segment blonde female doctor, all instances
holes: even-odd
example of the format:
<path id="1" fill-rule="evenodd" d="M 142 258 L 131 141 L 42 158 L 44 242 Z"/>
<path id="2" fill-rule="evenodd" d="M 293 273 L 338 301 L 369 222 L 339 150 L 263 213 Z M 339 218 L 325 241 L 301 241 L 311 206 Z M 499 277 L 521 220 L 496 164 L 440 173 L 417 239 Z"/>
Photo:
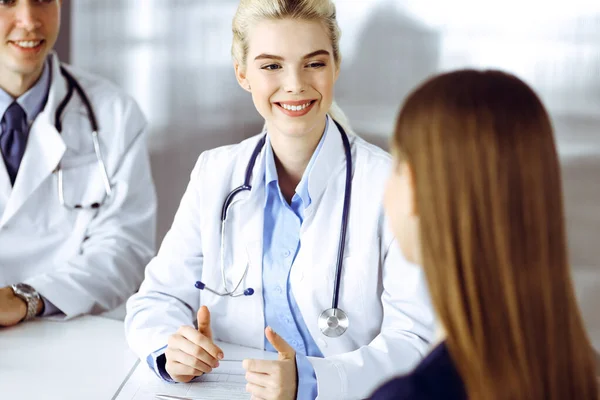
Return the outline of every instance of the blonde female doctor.
<path id="1" fill-rule="evenodd" d="M 387 378 L 410 370 L 422 357 L 431 338 L 433 319 L 421 271 L 403 259 L 382 216 L 381 198 L 391 161 L 389 155 L 350 133 L 342 115 L 333 104 L 333 88 L 340 69 L 339 32 L 331 0 L 284 1 L 278 0 L 242 0 L 233 21 L 233 55 L 236 76 L 242 88 L 250 92 L 257 111 L 266 119 L 265 132 L 238 144 L 201 153 L 172 227 L 155 259 L 147 266 L 145 281 L 127 305 L 126 332 L 130 346 L 164 380 L 187 382 L 218 367 L 225 354 L 214 342 L 218 340 L 280 353 L 277 361 L 245 360 L 247 389 L 255 399 L 362 399 Z M 198 328 L 192 326 L 197 316 Z"/>

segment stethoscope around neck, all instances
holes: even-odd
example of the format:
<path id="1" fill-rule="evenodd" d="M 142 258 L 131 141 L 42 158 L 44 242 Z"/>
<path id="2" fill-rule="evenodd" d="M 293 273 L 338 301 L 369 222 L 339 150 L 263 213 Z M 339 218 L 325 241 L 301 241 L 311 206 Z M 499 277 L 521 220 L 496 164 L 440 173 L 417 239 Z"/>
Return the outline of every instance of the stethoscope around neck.
<path id="1" fill-rule="evenodd" d="M 88 118 L 92 131 L 91 135 L 95 154 L 105 190 L 105 197 L 101 201 L 85 205 L 79 204 L 69 204 L 65 201 L 63 172 L 60 163 L 55 170 L 58 178 L 58 196 L 60 205 L 70 210 L 97 209 L 102 206 L 112 193 L 112 189 L 106 167 L 102 155 L 98 135 L 98 125 L 97 120 L 89 99 L 82 88 L 74 77 L 61 65 L 60 68 L 61 73 L 67 82 L 67 94 L 58 106 L 56 110 L 54 124 L 57 131 L 62 134 L 62 116 L 67 105 L 75 92 L 77 93 L 86 109 Z"/>
<path id="2" fill-rule="evenodd" d="M 318 327 L 324 335 L 330 337 L 339 337 L 346 331 L 349 325 L 349 320 L 345 311 L 338 307 L 341 278 L 346 234 L 348 223 L 352 178 L 352 161 L 351 150 L 348 136 L 340 124 L 334 121 L 341 135 L 345 152 L 346 168 L 345 190 L 337 258 L 332 301 L 332 307 L 323 311 L 318 318 Z M 252 154 L 246 169 L 244 183 L 230 192 L 223 203 L 221 215 L 221 234 L 220 261 L 222 281 L 225 292 L 218 292 L 210 288 L 200 281 L 195 282 L 195 287 L 201 290 L 207 290 L 215 295 L 236 297 L 245 296 L 250 296 L 254 294 L 254 288 L 246 288 L 239 293 L 238 290 L 247 274 L 249 265 L 247 265 L 237 285 L 230 292 L 227 288 L 224 266 L 224 245 L 226 221 L 229 208 L 238 199 L 237 195 L 242 192 L 252 190 L 251 182 L 253 169 L 257 159 L 266 142 L 266 134 L 261 137 Z"/>

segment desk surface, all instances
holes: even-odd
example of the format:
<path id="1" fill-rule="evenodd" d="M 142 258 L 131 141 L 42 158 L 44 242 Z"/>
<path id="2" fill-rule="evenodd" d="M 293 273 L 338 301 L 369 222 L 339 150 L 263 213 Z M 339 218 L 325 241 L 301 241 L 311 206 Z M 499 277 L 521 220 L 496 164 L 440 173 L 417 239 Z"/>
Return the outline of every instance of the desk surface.
<path id="1" fill-rule="evenodd" d="M 117 391 L 125 378 L 138 360 L 128 347 L 125 340 L 122 322 L 100 317 L 85 316 L 68 321 L 56 321 L 41 319 L 25 323 L 9 328 L 0 328 L 0 392 L 3 398 L 8 394 L 16 398 L 26 400 L 83 400 L 110 400 Z"/>

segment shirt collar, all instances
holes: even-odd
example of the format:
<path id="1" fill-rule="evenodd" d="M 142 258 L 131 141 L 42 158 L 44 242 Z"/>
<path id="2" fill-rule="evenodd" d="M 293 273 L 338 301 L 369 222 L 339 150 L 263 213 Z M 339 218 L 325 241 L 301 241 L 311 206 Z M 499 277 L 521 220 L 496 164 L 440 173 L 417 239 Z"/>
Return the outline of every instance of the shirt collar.
<path id="1" fill-rule="evenodd" d="M 317 147 L 313 153 L 300 181 L 295 190 L 296 193 L 301 199 L 305 208 L 307 208 L 312 202 L 309 190 L 309 180 L 311 175 L 311 171 L 315 162 L 318 157 L 326 137 L 329 125 L 329 116 L 327 116 L 324 132 Z M 266 164 L 265 173 L 265 188 L 268 197 L 269 186 L 273 182 L 278 182 L 278 177 L 275 163 L 273 150 L 270 141 L 269 135 L 267 134 L 265 160 Z"/>
<path id="2" fill-rule="evenodd" d="M 29 90 L 17 99 L 18 104 L 23 108 L 27 116 L 28 123 L 32 122 L 44 108 L 47 101 L 51 81 L 50 66 L 50 60 L 49 59 L 44 63 L 44 67 L 41 76 L 38 80 Z M 0 88 L 0 119 L 2 117 L 10 105 L 14 102 L 14 98 L 5 91 Z"/>
<path id="3" fill-rule="evenodd" d="M 5 113 L 8 108 L 12 103 L 14 100 L 12 96 L 11 96 L 1 88 L 0 89 L 0 119 L 2 119 Z"/>

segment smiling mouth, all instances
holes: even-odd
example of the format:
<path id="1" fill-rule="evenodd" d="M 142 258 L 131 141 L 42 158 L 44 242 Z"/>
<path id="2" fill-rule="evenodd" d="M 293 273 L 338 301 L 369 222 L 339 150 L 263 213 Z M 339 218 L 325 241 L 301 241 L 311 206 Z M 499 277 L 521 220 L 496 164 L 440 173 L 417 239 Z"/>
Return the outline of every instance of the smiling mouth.
<path id="1" fill-rule="evenodd" d="M 306 108 L 311 106 L 317 100 L 310 100 L 302 104 L 294 105 L 293 105 L 277 102 L 276 104 L 282 108 L 289 111 L 296 111 L 294 112 L 305 110 Z"/>
<path id="2" fill-rule="evenodd" d="M 46 41 L 42 39 L 38 39 L 40 40 L 18 40 L 10 41 L 10 43 L 19 48 L 26 50 L 30 50 L 37 49 L 42 46 L 42 44 Z"/>

